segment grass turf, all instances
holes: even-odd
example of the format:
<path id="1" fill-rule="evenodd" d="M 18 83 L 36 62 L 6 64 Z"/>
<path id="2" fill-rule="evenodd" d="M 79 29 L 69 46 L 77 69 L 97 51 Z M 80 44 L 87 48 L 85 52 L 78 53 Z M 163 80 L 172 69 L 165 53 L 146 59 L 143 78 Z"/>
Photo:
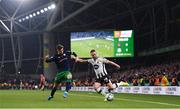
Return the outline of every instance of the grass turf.
<path id="1" fill-rule="evenodd" d="M 0 90 L 0 108 L 180 108 L 180 96 L 170 96 L 150 95 L 145 95 L 125 94 L 115 94 L 115 98 L 113 101 L 109 102 L 104 102 L 103 100 L 104 98 L 100 95 L 95 93 L 81 92 L 70 92 L 68 98 L 63 98 L 62 95 L 63 94 L 61 91 L 57 91 L 55 97 L 50 101 L 47 100 L 47 98 L 50 93 L 50 91 L 41 91 L 37 90 L 33 91 L 29 90 Z"/>
<path id="2" fill-rule="evenodd" d="M 113 42 L 108 40 L 102 39 L 87 39 L 89 40 L 85 40 L 73 41 L 71 43 L 71 51 L 73 51 L 77 53 L 79 57 L 90 57 L 90 53 L 89 55 L 90 50 L 94 49 L 99 53 L 97 54 L 101 57 L 114 57 L 113 46 Z"/>

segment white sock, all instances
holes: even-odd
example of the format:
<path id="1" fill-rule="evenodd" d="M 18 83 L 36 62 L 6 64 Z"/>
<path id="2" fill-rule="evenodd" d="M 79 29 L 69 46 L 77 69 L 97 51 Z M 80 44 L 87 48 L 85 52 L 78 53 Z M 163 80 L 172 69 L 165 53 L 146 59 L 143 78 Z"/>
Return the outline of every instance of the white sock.
<path id="1" fill-rule="evenodd" d="M 105 91 L 100 88 L 99 88 L 95 90 L 97 91 L 95 92 L 97 92 L 102 95 L 105 96 L 106 96 L 106 93 L 104 92 Z"/>

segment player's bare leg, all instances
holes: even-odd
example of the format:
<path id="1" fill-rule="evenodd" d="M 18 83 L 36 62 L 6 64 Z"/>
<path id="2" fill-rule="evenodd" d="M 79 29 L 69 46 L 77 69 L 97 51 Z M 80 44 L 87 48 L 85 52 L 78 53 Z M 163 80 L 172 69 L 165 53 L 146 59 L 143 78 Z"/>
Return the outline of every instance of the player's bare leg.
<path id="1" fill-rule="evenodd" d="M 94 88 L 96 92 L 104 96 L 106 96 L 106 94 L 101 88 L 101 83 L 95 82 L 94 84 Z"/>
<path id="2" fill-rule="evenodd" d="M 94 88 L 96 92 L 104 96 L 105 97 L 105 101 L 108 101 L 106 100 L 107 96 L 106 98 L 107 94 L 104 92 L 105 91 L 101 89 L 101 83 L 95 82 L 94 84 Z"/>
<path id="3" fill-rule="evenodd" d="M 107 82 L 108 92 L 111 93 L 111 91 L 118 87 L 118 85 L 116 84 L 112 84 L 110 81 L 108 84 Z M 104 101 L 107 101 L 107 96 L 106 96 Z"/>
<path id="4" fill-rule="evenodd" d="M 41 87 L 41 90 L 44 91 L 44 86 L 45 88 L 44 83 Z"/>
<path id="5" fill-rule="evenodd" d="M 114 85 L 111 83 L 109 83 L 107 84 L 108 90 L 110 93 L 111 91 L 112 90 L 118 87 L 118 85 L 114 84 Z"/>
<path id="6" fill-rule="evenodd" d="M 111 91 L 115 89 L 121 85 L 120 83 L 111 83 L 111 81 L 108 81 L 110 82 L 106 84 L 108 88 L 108 92 L 111 93 Z M 108 94 L 105 96 L 105 100 L 103 101 L 107 101 Z"/>
<path id="7" fill-rule="evenodd" d="M 51 94 L 48 98 L 48 100 L 51 100 L 53 98 L 56 91 L 59 85 L 58 83 L 54 83 L 53 90 L 52 88 Z"/>
<path id="8" fill-rule="evenodd" d="M 40 86 L 39 84 L 40 90 L 44 91 L 45 83 L 46 82 L 40 82 Z"/>

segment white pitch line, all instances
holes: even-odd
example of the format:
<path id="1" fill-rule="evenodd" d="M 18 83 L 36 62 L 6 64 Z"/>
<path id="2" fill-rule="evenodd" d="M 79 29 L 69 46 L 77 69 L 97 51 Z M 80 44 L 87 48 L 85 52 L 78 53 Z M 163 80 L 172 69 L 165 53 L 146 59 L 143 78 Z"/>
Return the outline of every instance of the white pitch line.
<path id="1" fill-rule="evenodd" d="M 61 108 L 0 108 L 1 109 L 93 109 L 91 108 L 63 108 L 59 107 Z M 95 109 L 140 109 L 138 108 L 92 108 Z M 143 109 L 164 109 L 162 108 L 140 108 Z M 167 109 L 180 109 L 178 108 L 164 108 Z"/>
<path id="2" fill-rule="evenodd" d="M 115 98 L 115 100 L 119 100 L 123 101 L 121 100 L 126 101 L 138 102 L 145 103 L 158 104 L 162 105 L 175 106 L 180 107 L 180 105 L 167 103 L 161 102 L 148 101 L 144 100 L 133 100 L 122 98 Z M 94 96 L 85 95 L 75 94 L 71 94 L 69 95 L 83 96 L 96 98 L 100 98 L 102 97 Z"/>

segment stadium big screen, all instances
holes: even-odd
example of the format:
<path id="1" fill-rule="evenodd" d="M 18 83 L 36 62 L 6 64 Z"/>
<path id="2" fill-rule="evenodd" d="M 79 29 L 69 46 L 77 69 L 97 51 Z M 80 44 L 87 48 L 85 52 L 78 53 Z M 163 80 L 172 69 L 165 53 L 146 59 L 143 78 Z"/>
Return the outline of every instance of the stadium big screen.
<path id="1" fill-rule="evenodd" d="M 73 51 L 77 53 L 79 57 L 88 58 L 90 57 L 90 53 L 89 55 L 90 50 L 95 49 L 100 57 L 133 57 L 134 55 L 134 38 L 133 31 L 131 30 L 124 30 L 122 31 L 105 31 L 87 32 L 72 32 L 71 35 L 71 51 Z"/>

